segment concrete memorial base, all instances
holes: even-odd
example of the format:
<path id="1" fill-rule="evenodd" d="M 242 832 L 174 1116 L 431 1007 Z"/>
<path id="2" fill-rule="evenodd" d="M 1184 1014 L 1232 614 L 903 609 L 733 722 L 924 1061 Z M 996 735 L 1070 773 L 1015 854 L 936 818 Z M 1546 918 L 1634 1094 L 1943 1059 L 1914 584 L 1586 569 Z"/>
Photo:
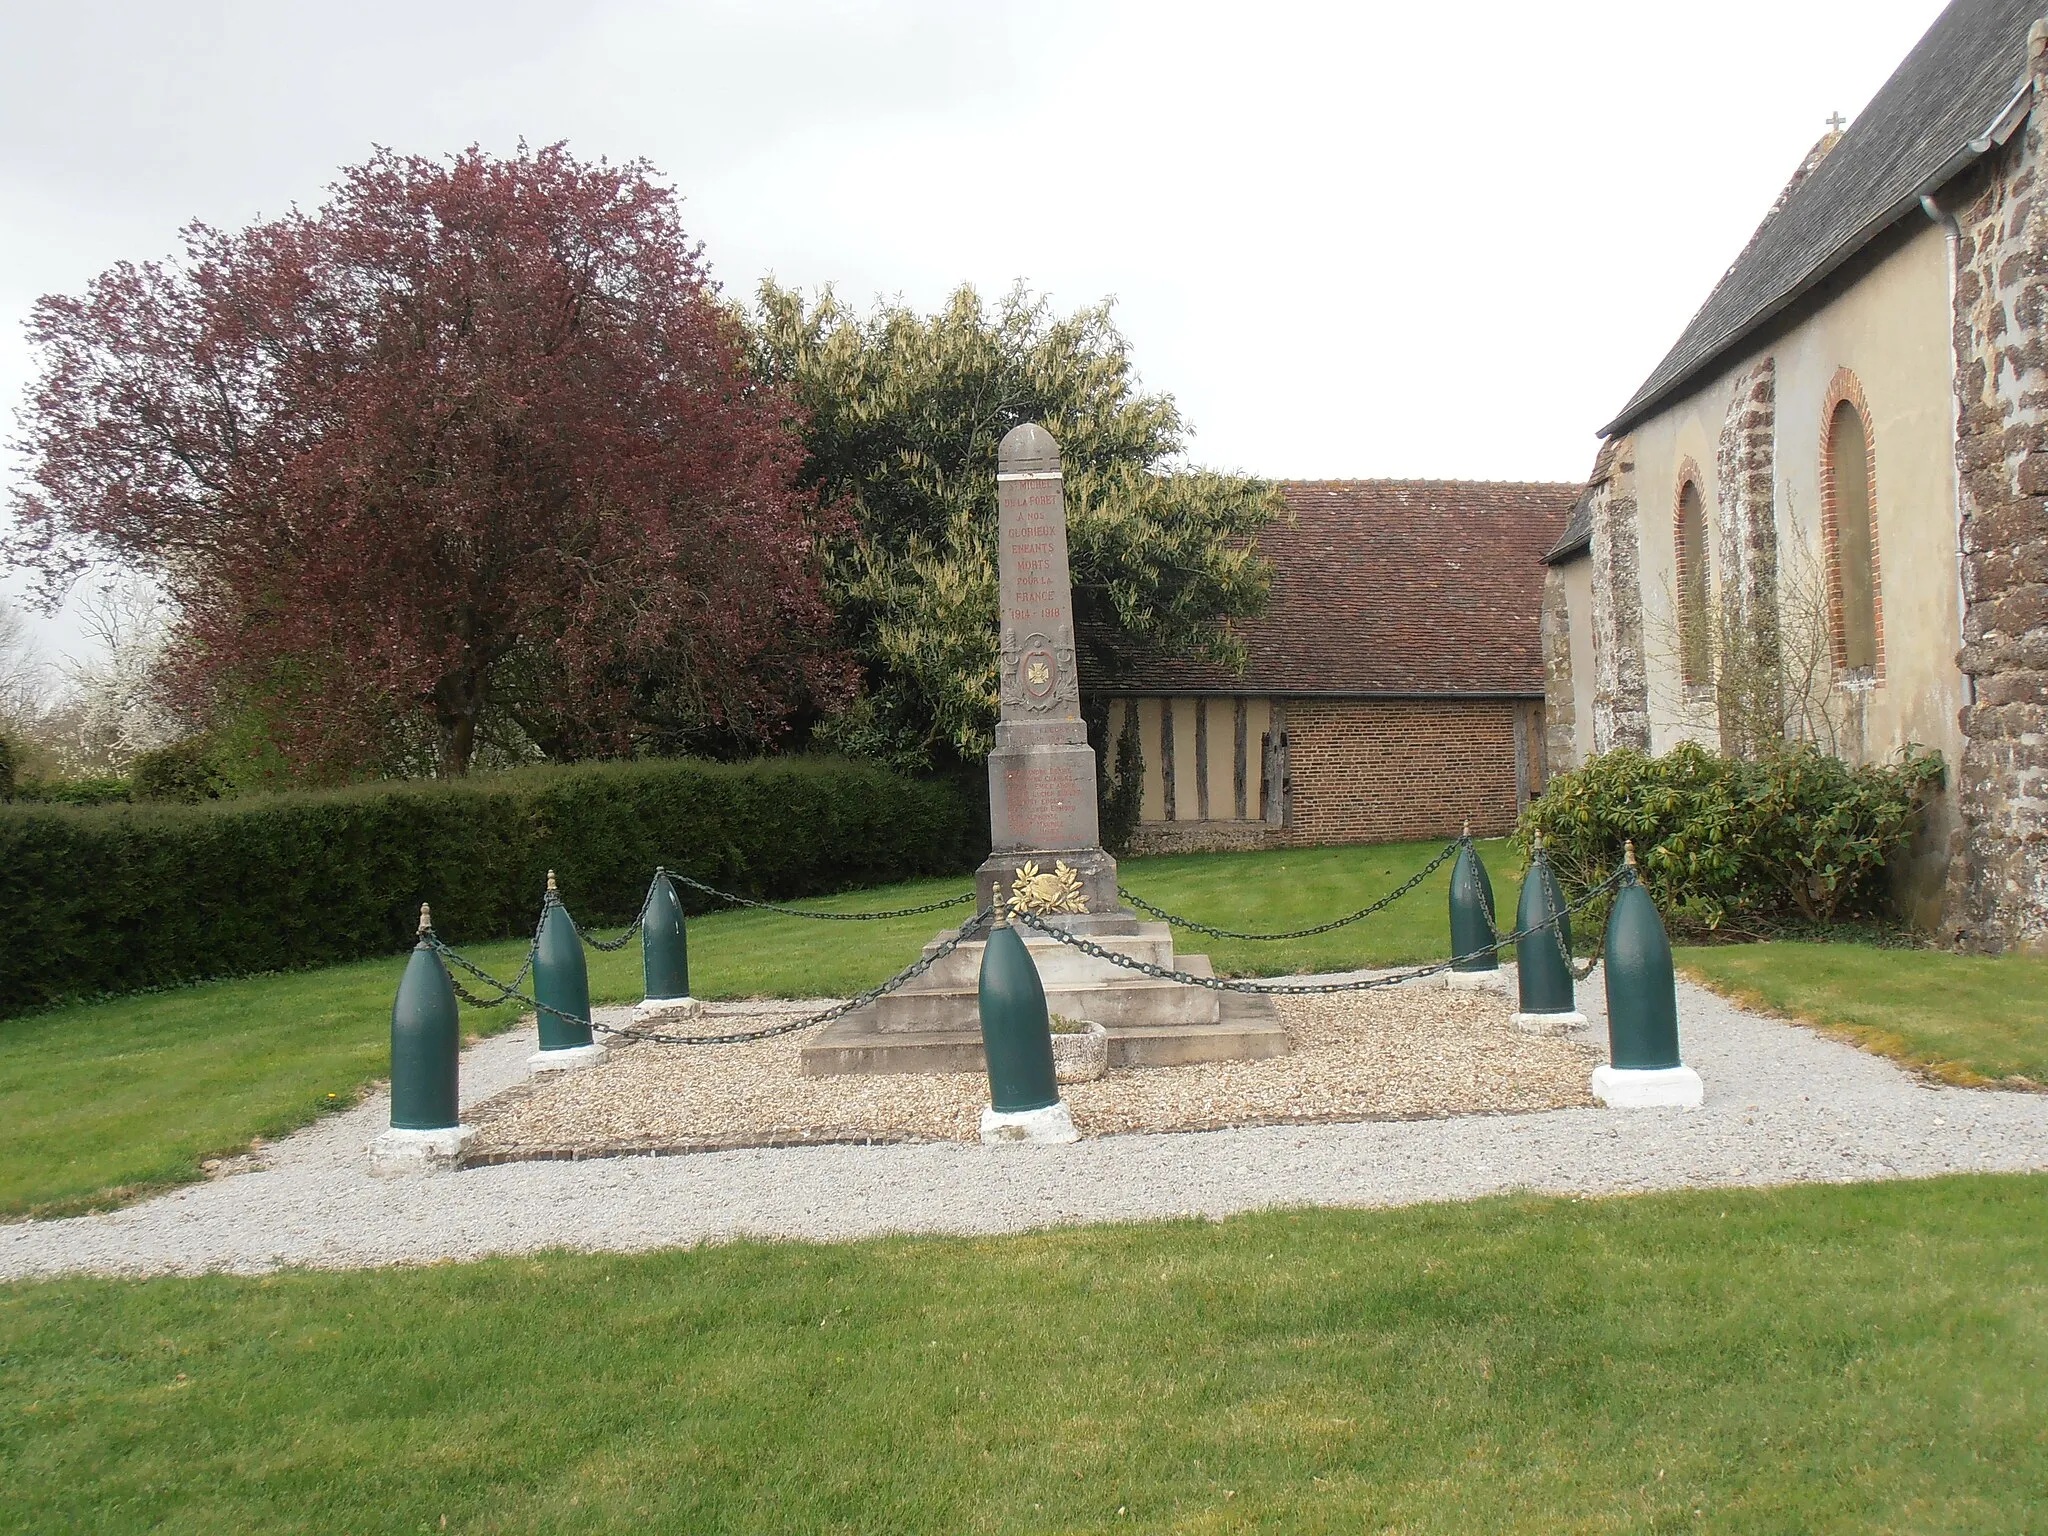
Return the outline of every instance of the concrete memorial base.
<path id="1" fill-rule="evenodd" d="M 540 1051 L 528 1057 L 527 1062 L 530 1071 L 534 1073 L 572 1071 L 596 1065 L 606 1058 L 609 1049 L 602 1043 L 593 1043 L 586 1046 Z"/>
<path id="2" fill-rule="evenodd" d="M 690 997 L 646 999 L 635 1006 L 631 1019 L 633 1025 L 656 1025 L 691 1020 L 700 1016 L 703 1010 L 703 1001 Z"/>
<path id="3" fill-rule="evenodd" d="M 1079 1141 L 1079 1135 L 1064 1101 L 1043 1108 L 1029 1111 L 1001 1112 L 991 1107 L 984 1107 L 980 1123 L 980 1137 L 985 1145 L 1033 1143 L 1040 1144 L 1065 1144 Z"/>
<path id="4" fill-rule="evenodd" d="M 1051 937 L 1020 926 L 1019 933 L 1041 976 L 1049 1012 L 1099 1023 L 1107 1036 L 1107 1066 L 1168 1066 L 1207 1061 L 1258 1059 L 1286 1053 L 1289 1041 L 1270 998 L 1212 990 L 1158 978 L 1083 954 Z M 986 941 L 976 939 L 960 945 L 914 982 L 822 1029 L 801 1048 L 804 1075 L 984 1072 L 977 985 Z M 1206 976 L 1214 973 L 1205 955 L 1176 955 L 1167 924 L 1141 921 L 1128 911 L 1068 915 L 1054 921 L 1106 949 L 1167 969 Z M 951 931 L 936 935 L 925 953 L 954 937 Z"/>
<path id="5" fill-rule="evenodd" d="M 393 1128 L 382 1133 L 370 1144 L 369 1155 L 372 1173 L 380 1177 L 432 1172 L 454 1167 L 467 1143 L 476 1135 L 475 1128 L 467 1125 L 427 1130 Z"/>
<path id="6" fill-rule="evenodd" d="M 1703 1083 L 1697 1072 L 1686 1066 L 1663 1069 L 1621 1069 L 1604 1064 L 1592 1073 L 1591 1091 L 1596 1100 L 1611 1108 L 1695 1108 L 1703 1105 Z"/>
<path id="7" fill-rule="evenodd" d="M 1511 1016 L 1515 1028 L 1531 1033 L 1546 1034 L 1563 1033 L 1573 1027 L 1587 1024 L 1589 1020 L 1583 1013 L 1575 1011 L 1549 1013 L 1516 1012 Z"/>

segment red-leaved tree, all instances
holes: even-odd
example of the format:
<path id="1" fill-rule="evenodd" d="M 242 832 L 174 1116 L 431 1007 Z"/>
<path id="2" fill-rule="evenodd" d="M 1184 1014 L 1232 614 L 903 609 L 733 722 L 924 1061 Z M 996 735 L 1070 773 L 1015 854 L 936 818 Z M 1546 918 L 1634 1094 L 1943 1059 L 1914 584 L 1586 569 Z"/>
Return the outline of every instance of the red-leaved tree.
<path id="1" fill-rule="evenodd" d="M 9 554 L 56 591 L 87 562 L 108 557 L 153 573 L 183 613 L 170 683 L 189 709 L 262 708 L 289 756 L 317 771 L 432 756 L 441 774 L 465 773 L 480 742 L 499 729 L 567 758 L 714 737 L 742 745 L 769 741 L 795 712 L 842 696 L 847 673 L 831 652 L 813 551 L 821 509 L 795 485 L 802 456 L 788 399 L 749 375 L 743 337 L 648 166 L 583 164 L 558 146 L 497 159 L 475 149 L 441 162 L 383 152 L 344 175 L 322 207 L 232 233 L 191 226 L 182 263 L 115 266 L 79 297 L 45 297 L 29 322 L 41 374 L 20 417 L 29 470 Z"/>

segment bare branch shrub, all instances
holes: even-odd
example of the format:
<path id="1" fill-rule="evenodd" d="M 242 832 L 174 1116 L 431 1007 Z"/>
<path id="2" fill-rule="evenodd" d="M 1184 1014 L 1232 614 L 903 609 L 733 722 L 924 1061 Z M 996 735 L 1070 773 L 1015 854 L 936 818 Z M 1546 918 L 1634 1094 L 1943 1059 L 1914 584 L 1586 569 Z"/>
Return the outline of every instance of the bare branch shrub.
<path id="1" fill-rule="evenodd" d="M 1824 563 L 1796 518 L 1789 519 L 1791 537 L 1780 543 L 1776 574 L 1774 615 L 1747 625 L 1734 604 L 1694 603 L 1681 607 L 1666 580 L 1663 610 L 1645 618 L 1646 639 L 1659 664 L 1681 681 L 1673 714 L 1687 729 L 1715 737 L 1724 755 L 1751 760 L 1791 743 L 1810 742 L 1830 755 L 1838 755 L 1843 735 L 1842 702 L 1834 686 L 1831 617 Z M 1696 659 L 1704 655 L 1708 663 L 1703 673 Z"/>

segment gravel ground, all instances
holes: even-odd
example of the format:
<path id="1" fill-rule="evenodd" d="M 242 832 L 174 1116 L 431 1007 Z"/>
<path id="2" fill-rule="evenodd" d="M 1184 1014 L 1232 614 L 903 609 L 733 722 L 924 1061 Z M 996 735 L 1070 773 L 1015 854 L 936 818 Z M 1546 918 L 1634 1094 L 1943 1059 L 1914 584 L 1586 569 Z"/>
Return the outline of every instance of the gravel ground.
<path id="1" fill-rule="evenodd" d="M 1881 1178 L 1979 1170 L 2048 1170 L 2048 1095 L 1956 1089 L 1922 1083 L 1887 1061 L 1789 1024 L 1755 1016 L 1682 981 L 1679 998 L 1686 1055 L 1706 1080 L 1705 1108 L 1632 1112 L 1573 1107 L 1532 1113 L 1093 1137 L 1067 1147 L 986 1147 L 951 1142 L 724 1151 L 685 1156 L 512 1163 L 426 1177 L 379 1180 L 368 1176 L 364 1149 L 389 1115 L 381 1097 L 269 1148 L 267 1164 L 106 1215 L 0 1226 L 0 1280 L 81 1271 L 121 1274 L 267 1271 L 285 1265 L 345 1267 L 566 1248 L 629 1251 L 751 1236 L 836 1240 L 903 1232 L 997 1233 L 1075 1222 L 1231 1213 L 1287 1205 L 1378 1206 L 1516 1190 L 1610 1193 L 1679 1187 Z M 518 1082 L 534 1040 L 529 1030 L 480 1044 L 464 1058 L 465 1099 L 476 1103 Z M 1587 1045 L 1604 1041 L 1597 976 L 1580 994 L 1595 1022 L 1578 1037 Z"/>
<path id="2" fill-rule="evenodd" d="M 1587 1084 L 1598 1055 L 1583 1044 L 1513 1029 L 1508 999 L 1495 994 L 1451 991 L 1440 986 L 1276 1000 L 1294 1049 L 1271 1059 L 1111 1072 L 1098 1081 L 1068 1085 L 1063 1094 L 1083 1135 L 1177 1131 L 1312 1121 L 1417 1118 L 1591 1105 Z M 800 1035 L 711 1050 L 628 1044 L 597 1068 L 519 1087 L 479 1108 L 473 1155 L 486 1159 L 861 1141 L 977 1141 L 987 1082 L 981 1074 L 804 1077 L 799 1069 Z M 713 1009 L 719 1028 L 743 1029 L 775 1021 L 759 1004 Z M 773 1005 L 777 1013 L 816 1012 L 823 1004 Z M 622 1025 L 631 1010 L 607 1011 Z"/>

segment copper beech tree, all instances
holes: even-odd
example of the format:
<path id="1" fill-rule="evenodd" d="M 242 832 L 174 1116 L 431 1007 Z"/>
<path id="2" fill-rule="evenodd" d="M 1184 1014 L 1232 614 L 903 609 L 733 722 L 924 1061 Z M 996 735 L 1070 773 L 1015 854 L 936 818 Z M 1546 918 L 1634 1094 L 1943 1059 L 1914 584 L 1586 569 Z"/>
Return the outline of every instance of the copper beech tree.
<path id="1" fill-rule="evenodd" d="M 768 741 L 794 713 L 844 698 L 848 674 L 830 652 L 813 542 L 830 528 L 796 478 L 803 459 L 788 398 L 749 373 L 745 339 L 679 224 L 675 199 L 642 165 L 583 164 L 558 146 L 496 159 L 475 149 L 439 162 L 384 152 L 344 174 L 322 206 L 231 233 L 190 226 L 182 262 L 113 267 L 82 296 L 43 298 L 29 323 L 41 371 L 20 418 L 28 468 L 11 555 L 56 590 L 88 562 L 107 557 L 152 573 L 182 613 L 169 684 L 188 710 L 260 705 L 287 754 L 314 771 L 413 763 L 460 775 L 494 731 L 556 757 L 692 744 L 708 735 L 744 746 Z"/>

